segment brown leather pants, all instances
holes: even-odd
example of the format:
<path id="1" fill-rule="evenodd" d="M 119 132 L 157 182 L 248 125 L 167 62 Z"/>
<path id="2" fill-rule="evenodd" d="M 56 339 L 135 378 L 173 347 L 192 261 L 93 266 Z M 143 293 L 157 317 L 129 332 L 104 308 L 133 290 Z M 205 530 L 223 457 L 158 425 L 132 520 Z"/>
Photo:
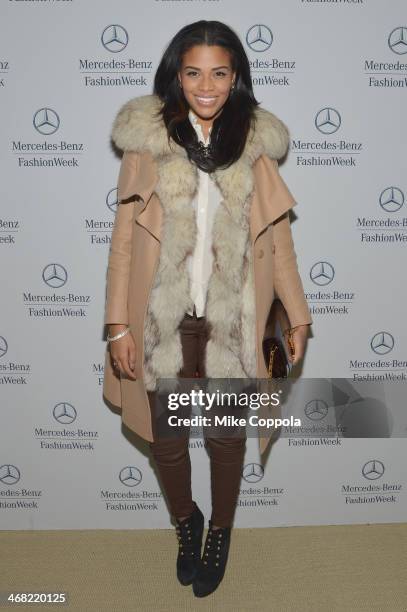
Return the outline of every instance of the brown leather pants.
<path id="1" fill-rule="evenodd" d="M 206 446 L 209 450 L 211 475 L 212 512 L 211 517 L 213 524 L 222 527 L 232 526 L 239 490 L 246 444 L 246 437 L 205 438 Z M 191 486 L 191 465 L 189 451 L 189 437 L 157 438 L 154 421 L 154 392 L 148 392 L 152 414 L 154 442 L 149 442 L 152 455 L 159 472 L 163 487 L 167 497 L 171 514 L 177 518 L 189 516 L 194 509 Z M 192 317 L 186 314 L 179 327 L 181 334 L 183 357 L 183 367 L 177 377 L 193 378 L 196 376 L 205 377 L 204 360 L 204 350 L 208 336 L 208 332 L 205 317 Z"/>

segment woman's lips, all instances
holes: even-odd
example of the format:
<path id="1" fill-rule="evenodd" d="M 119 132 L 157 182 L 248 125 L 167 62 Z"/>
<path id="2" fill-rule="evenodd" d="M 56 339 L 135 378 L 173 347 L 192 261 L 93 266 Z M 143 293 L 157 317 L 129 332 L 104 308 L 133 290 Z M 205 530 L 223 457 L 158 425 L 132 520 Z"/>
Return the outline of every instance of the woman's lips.
<path id="1" fill-rule="evenodd" d="M 209 106 L 213 105 L 216 101 L 217 98 L 215 97 L 202 97 L 196 96 L 196 99 L 199 104 L 203 106 Z"/>

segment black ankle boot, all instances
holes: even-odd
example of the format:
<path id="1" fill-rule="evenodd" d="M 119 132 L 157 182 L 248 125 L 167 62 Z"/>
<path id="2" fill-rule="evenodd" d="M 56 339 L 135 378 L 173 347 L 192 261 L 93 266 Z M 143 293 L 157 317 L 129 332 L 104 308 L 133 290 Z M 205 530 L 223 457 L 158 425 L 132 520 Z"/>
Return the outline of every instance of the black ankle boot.
<path id="1" fill-rule="evenodd" d="M 176 563 L 178 580 L 183 585 L 190 585 L 192 582 L 197 572 L 200 559 L 203 533 L 204 523 L 204 516 L 194 501 L 195 508 L 192 514 L 181 522 L 176 521 L 177 525 L 176 530 L 179 543 L 179 550 Z"/>
<path id="2" fill-rule="evenodd" d="M 227 562 L 230 543 L 231 527 L 221 528 L 214 530 L 212 528 L 212 521 L 209 519 L 209 527 L 205 543 L 204 550 L 197 574 L 193 582 L 193 589 L 195 596 L 200 597 L 206 596 L 213 592 L 218 586 L 222 580 L 225 572 Z"/>

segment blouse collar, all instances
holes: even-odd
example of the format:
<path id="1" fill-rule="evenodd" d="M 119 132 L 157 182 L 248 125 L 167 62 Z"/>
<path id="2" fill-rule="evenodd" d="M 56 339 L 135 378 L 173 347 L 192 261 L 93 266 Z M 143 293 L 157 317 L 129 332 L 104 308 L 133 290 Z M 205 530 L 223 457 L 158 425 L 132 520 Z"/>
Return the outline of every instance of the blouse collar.
<path id="1" fill-rule="evenodd" d="M 212 127 L 209 128 L 209 132 L 208 141 L 205 141 L 202 129 L 202 127 L 198 121 L 197 117 L 194 112 L 190 108 L 188 116 L 190 121 L 194 128 L 198 136 L 198 140 L 199 140 L 205 144 L 208 144 Z"/>

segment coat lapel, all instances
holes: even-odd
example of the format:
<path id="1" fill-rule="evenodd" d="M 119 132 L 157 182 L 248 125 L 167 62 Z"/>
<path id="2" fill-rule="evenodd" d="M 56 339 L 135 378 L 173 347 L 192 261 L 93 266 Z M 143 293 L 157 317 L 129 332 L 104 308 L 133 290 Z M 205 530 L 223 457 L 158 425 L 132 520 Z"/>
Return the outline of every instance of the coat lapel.
<path id="1" fill-rule="evenodd" d="M 162 214 L 162 207 L 159 200 L 153 196 L 158 179 L 155 161 L 149 152 L 138 156 L 139 160 L 137 167 L 131 157 L 131 153 L 126 152 L 123 157 L 118 182 L 118 199 L 124 201 L 132 198 L 136 193 L 141 198 L 137 203 L 137 222 L 142 226 L 159 241 L 161 240 Z M 253 165 L 254 186 L 250 211 L 250 233 L 253 244 L 266 227 L 272 223 L 289 209 L 296 205 L 296 201 L 283 180 L 280 176 L 276 162 L 263 154 Z M 218 177 L 217 184 L 224 194 L 227 192 L 227 182 Z"/>
<path id="2" fill-rule="evenodd" d="M 255 191 L 252 204 L 250 219 L 251 237 L 253 243 L 257 240 L 258 236 L 272 223 L 296 204 L 296 201 L 283 180 L 279 174 L 277 161 L 263 154 L 254 165 L 254 169 Z"/>

